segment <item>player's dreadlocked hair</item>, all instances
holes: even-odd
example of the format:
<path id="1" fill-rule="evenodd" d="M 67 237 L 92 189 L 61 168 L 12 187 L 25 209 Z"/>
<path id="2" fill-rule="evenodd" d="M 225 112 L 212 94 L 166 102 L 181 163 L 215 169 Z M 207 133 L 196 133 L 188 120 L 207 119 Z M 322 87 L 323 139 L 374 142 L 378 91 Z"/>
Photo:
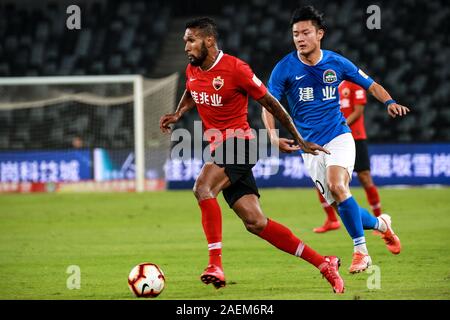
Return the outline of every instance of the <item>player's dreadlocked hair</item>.
<path id="1" fill-rule="evenodd" d="M 317 29 L 321 29 L 325 30 L 325 25 L 323 15 L 323 13 L 321 13 L 312 6 L 310 4 L 309 6 L 305 6 L 297 9 L 293 12 L 290 23 L 290 24 L 292 28 L 292 25 L 300 21 L 306 21 L 311 20 L 314 25 L 315 25 Z"/>
<path id="2" fill-rule="evenodd" d="M 217 39 L 218 39 L 218 35 L 217 26 L 215 22 L 215 21 L 210 18 L 206 17 L 201 17 L 203 18 L 196 18 L 189 21 L 185 24 L 186 29 L 189 28 L 196 28 L 200 29 L 203 35 L 208 36 L 212 36 Z"/>

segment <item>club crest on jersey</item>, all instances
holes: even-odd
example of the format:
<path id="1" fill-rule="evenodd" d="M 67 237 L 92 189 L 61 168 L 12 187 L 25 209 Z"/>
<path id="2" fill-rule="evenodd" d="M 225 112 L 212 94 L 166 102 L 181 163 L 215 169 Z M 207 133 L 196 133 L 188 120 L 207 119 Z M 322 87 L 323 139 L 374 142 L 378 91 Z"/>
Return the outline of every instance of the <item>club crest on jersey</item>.
<path id="1" fill-rule="evenodd" d="M 220 76 L 213 78 L 212 84 L 215 90 L 217 90 L 217 91 L 221 89 L 224 84 L 224 78 L 223 80 Z"/>
<path id="2" fill-rule="evenodd" d="M 350 89 L 348 88 L 344 88 L 342 91 L 343 98 L 344 97 L 348 97 L 350 94 Z"/>
<path id="3" fill-rule="evenodd" d="M 331 69 L 327 69 L 323 74 L 323 81 L 328 84 L 333 83 L 337 81 L 337 76 L 335 71 Z"/>

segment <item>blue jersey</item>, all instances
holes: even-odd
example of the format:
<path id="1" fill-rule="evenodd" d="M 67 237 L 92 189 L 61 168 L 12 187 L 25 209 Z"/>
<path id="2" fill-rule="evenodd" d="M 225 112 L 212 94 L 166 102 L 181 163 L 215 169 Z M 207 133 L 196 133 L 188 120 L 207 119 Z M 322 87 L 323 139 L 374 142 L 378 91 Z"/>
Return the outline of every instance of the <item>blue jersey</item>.
<path id="1" fill-rule="evenodd" d="M 305 140 L 316 143 L 323 146 L 337 136 L 351 131 L 347 125 L 346 120 L 340 110 L 338 85 L 344 80 L 348 80 L 361 86 L 367 90 L 374 81 L 346 58 L 334 52 L 326 50 L 321 50 L 321 59 L 313 66 L 307 65 L 300 60 L 296 51 L 287 55 L 275 66 L 268 83 L 268 88 L 271 94 L 280 101 L 285 94 L 289 104 L 288 110 L 298 130 Z"/>

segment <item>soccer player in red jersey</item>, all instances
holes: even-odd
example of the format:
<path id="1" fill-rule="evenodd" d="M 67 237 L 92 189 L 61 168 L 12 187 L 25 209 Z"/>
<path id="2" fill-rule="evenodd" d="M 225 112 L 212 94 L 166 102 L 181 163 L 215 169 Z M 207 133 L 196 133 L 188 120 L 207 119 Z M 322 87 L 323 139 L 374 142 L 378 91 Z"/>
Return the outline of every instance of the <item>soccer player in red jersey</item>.
<path id="1" fill-rule="evenodd" d="M 224 53 L 217 48 L 217 28 L 215 22 L 208 18 L 200 18 L 187 22 L 184 36 L 185 48 L 190 64 L 186 68 L 186 88 L 175 113 L 164 115 L 160 120 L 160 127 L 163 133 L 170 132 L 170 124 L 176 123 L 182 115 L 196 106 L 205 130 L 205 136 L 209 137 L 212 161 L 205 163 L 195 183 L 193 190 L 201 211 L 203 229 L 208 243 L 209 255 L 209 264 L 200 277 L 205 284 L 213 283 L 216 288 L 224 287 L 226 283 L 222 265 L 222 222 L 221 209 L 216 198 L 221 191 L 229 205 L 242 220 L 247 230 L 265 240 L 281 250 L 306 260 L 317 268 L 333 287 L 334 292 L 341 294 L 344 290 L 344 283 L 338 272 L 339 260 L 336 256 L 323 256 L 316 252 L 297 237 L 285 226 L 265 216 L 259 204 L 259 194 L 251 168 L 257 163 L 250 158 L 255 158 L 257 146 L 247 121 L 248 105 L 248 95 L 256 100 L 278 119 L 289 131 L 298 143 L 297 150 L 301 149 L 305 152 L 315 154 L 319 151 L 328 152 L 318 145 L 303 140 L 294 125 L 291 118 L 281 104 L 269 94 L 263 83 L 259 80 L 246 63 L 233 56 Z M 246 158 L 242 161 L 236 162 L 236 158 Z M 239 145 L 245 145 L 244 149 L 238 149 Z M 230 154 L 234 159 L 228 161 Z"/>
<path id="2" fill-rule="evenodd" d="M 340 99 L 340 104 L 341 110 L 347 120 L 347 124 L 350 126 L 356 147 L 356 157 L 354 170 L 357 174 L 358 178 L 366 193 L 367 199 L 371 207 L 373 214 L 378 218 L 381 214 L 381 207 L 380 198 L 376 186 L 373 182 L 370 172 L 370 162 L 367 144 L 367 137 L 364 122 L 364 107 L 367 101 L 366 91 L 358 85 L 346 80 L 340 83 L 338 88 Z M 321 233 L 337 229 L 340 227 L 334 208 L 326 202 L 320 191 L 316 189 L 323 208 L 327 215 L 327 218 L 323 226 L 313 229 L 314 232 Z"/>

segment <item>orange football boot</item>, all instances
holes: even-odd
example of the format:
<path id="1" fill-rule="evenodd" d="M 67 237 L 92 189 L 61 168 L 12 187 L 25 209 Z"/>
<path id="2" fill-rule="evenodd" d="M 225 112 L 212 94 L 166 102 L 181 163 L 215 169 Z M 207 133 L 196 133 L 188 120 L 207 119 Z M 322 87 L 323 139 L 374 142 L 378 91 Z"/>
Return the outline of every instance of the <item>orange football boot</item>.
<path id="1" fill-rule="evenodd" d="M 366 254 L 359 252 L 355 252 L 354 251 L 351 265 L 348 272 L 353 273 L 358 273 L 363 271 L 367 269 L 372 263 L 370 256 Z"/>
<path id="2" fill-rule="evenodd" d="M 335 230 L 340 228 L 340 222 L 338 221 L 332 221 L 327 219 L 324 224 L 323 226 L 315 228 L 312 230 L 316 233 L 324 233 L 328 231 Z"/>
<path id="3" fill-rule="evenodd" d="M 401 250 L 401 245 L 399 237 L 395 234 L 391 226 L 392 222 L 391 223 L 391 218 L 389 215 L 385 214 L 381 214 L 380 217 L 385 223 L 387 227 L 387 229 L 381 236 L 385 243 L 389 251 L 394 254 L 399 254 Z"/>
<path id="4" fill-rule="evenodd" d="M 226 284 L 224 273 L 221 267 L 218 266 L 213 264 L 210 264 L 204 271 L 201 275 L 200 278 L 203 283 L 208 284 L 212 283 L 215 287 L 217 289 L 218 289 L 225 286 Z"/>
<path id="5" fill-rule="evenodd" d="M 338 271 L 340 264 L 340 259 L 334 256 L 326 256 L 325 258 L 326 262 L 322 264 L 319 268 L 321 273 L 327 280 L 331 285 L 335 293 L 343 293 L 345 288 L 344 287 L 344 282 L 340 275 Z"/>

